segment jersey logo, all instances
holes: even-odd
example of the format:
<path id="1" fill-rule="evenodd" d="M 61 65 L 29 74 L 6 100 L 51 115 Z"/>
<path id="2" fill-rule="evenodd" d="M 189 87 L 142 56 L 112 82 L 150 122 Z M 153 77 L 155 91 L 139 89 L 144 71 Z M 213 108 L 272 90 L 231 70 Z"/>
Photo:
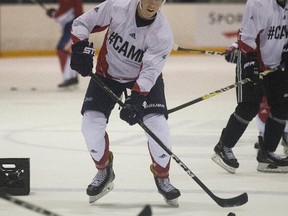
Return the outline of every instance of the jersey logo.
<path id="1" fill-rule="evenodd" d="M 287 25 L 283 25 L 285 26 L 271 26 L 268 32 L 267 37 L 269 38 L 267 38 L 268 40 L 275 39 L 279 39 L 288 38 L 288 32 Z"/>
<path id="2" fill-rule="evenodd" d="M 93 149 L 89 151 L 92 153 L 97 153 L 97 151 Z"/>
<path id="3" fill-rule="evenodd" d="M 94 55 L 95 53 L 95 49 L 90 47 L 85 47 L 83 51 L 84 54 L 89 54 Z"/>
<path id="4" fill-rule="evenodd" d="M 97 14 L 97 11 L 98 13 L 99 7 L 95 7 L 94 10 Z"/>
<path id="5" fill-rule="evenodd" d="M 141 63 L 144 53 L 144 51 L 140 49 L 136 49 L 138 48 L 130 43 L 128 42 L 130 41 L 125 41 L 118 33 L 112 32 L 108 39 L 109 44 L 120 54 L 121 54 L 125 57 L 133 61 Z"/>
<path id="6" fill-rule="evenodd" d="M 134 39 L 136 39 L 136 34 L 135 33 L 132 33 L 128 35 L 130 36 Z"/>
<path id="7" fill-rule="evenodd" d="M 164 158 L 168 156 L 165 154 L 163 154 L 158 157 L 160 158 Z"/>

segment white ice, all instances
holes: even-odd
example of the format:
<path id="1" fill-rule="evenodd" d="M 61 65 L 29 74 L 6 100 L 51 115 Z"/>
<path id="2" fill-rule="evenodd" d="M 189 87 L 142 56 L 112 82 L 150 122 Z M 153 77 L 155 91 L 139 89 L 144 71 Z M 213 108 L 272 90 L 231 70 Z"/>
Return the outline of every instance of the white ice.
<path id="1" fill-rule="evenodd" d="M 256 152 L 253 147 L 258 135 L 256 125 L 253 120 L 233 151 L 241 164 L 235 175 L 226 172 L 212 161 L 213 149 L 219 138 L 222 129 L 236 106 L 235 89 L 233 89 L 175 112 L 168 117 L 171 131 L 172 150 L 213 193 L 222 198 L 229 198 L 247 192 L 249 199 L 248 203 L 240 207 L 226 208 L 219 207 L 176 162 L 172 159 L 170 177 L 173 184 L 180 189 L 182 195 L 179 199 L 179 208 L 168 207 L 157 192 L 152 175 L 149 170 L 150 160 L 143 129 L 137 125 L 132 127 L 120 120 L 118 106 L 113 111 L 108 128 L 112 150 L 114 154 L 115 187 L 113 191 L 92 205 L 88 203 L 88 198 L 85 192 L 87 186 L 95 175 L 96 170 L 88 153 L 80 129 L 81 119 L 80 110 L 89 78 L 81 78 L 79 88 L 71 91 L 59 91 L 56 86 L 61 80 L 59 65 L 56 57 L 41 57 L 37 58 L 0 58 L 0 158 L 30 158 L 31 174 L 31 192 L 29 196 L 17 196 L 16 198 L 35 204 L 63 216 L 101 215 L 136 216 L 146 204 L 151 205 L 154 216 L 166 215 L 225 216 L 232 211 L 238 216 L 266 216 L 287 215 L 288 193 L 288 174 L 271 174 L 257 172 Z M 168 107 L 172 108 L 229 85 L 235 82 L 234 65 L 225 62 L 222 57 L 208 56 L 193 56 L 171 56 L 164 70 L 165 87 Z M 0 199 L 0 216 L 27 216 L 40 214 Z M 282 154 L 282 145 L 278 146 L 277 153 Z M 13 91 L 11 87 L 18 89 Z"/>

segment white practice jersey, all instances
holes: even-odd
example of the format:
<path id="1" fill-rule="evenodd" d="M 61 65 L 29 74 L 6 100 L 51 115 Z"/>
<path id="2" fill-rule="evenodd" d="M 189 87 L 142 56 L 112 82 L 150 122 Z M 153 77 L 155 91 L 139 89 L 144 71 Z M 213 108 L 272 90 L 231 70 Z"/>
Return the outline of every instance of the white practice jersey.
<path id="1" fill-rule="evenodd" d="M 285 8 L 283 8 L 278 4 L 276 0 L 248 0 L 245 9 L 241 28 L 239 34 L 238 42 L 241 50 L 245 52 L 249 52 L 256 51 L 260 54 L 261 60 L 265 67 L 273 68 L 279 65 L 281 61 L 281 57 L 283 48 L 286 43 L 287 45 L 288 37 L 288 4 L 287 2 Z"/>
<path id="2" fill-rule="evenodd" d="M 135 15 L 137 6 L 140 0 L 107 0 L 99 5 L 77 18 L 74 22 L 72 28 L 72 38 L 74 42 L 89 39 L 90 32 L 91 33 L 103 30 L 108 26 L 108 29 L 97 59 L 96 73 L 123 83 L 137 80 L 133 90 L 144 93 L 148 93 L 155 83 L 157 78 L 161 73 L 165 63 L 173 47 L 173 36 L 171 28 L 161 11 L 158 12 L 156 18 L 152 24 L 142 27 L 137 27 Z"/>

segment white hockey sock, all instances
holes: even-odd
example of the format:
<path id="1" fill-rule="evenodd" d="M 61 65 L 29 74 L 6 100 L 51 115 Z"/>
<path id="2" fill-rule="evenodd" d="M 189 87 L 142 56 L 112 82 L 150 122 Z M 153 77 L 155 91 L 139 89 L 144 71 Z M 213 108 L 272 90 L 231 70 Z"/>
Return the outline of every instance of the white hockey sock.
<path id="1" fill-rule="evenodd" d="M 82 132 L 85 139 L 86 144 L 91 156 L 95 159 L 93 160 L 99 161 L 103 157 L 105 148 L 105 137 L 104 139 L 107 122 L 107 120 L 104 114 L 100 112 L 96 111 L 86 111 L 83 116 L 82 123 Z"/>
<path id="2" fill-rule="evenodd" d="M 144 116 L 143 121 L 146 126 L 162 141 L 169 150 L 171 150 L 170 135 L 169 127 L 166 119 L 164 115 L 160 115 L 150 114 L 151 115 Z M 148 139 L 148 141 L 150 152 L 155 162 L 162 167 L 166 167 L 169 162 L 170 158 L 170 157 L 156 141 L 146 133 L 146 135 Z"/>

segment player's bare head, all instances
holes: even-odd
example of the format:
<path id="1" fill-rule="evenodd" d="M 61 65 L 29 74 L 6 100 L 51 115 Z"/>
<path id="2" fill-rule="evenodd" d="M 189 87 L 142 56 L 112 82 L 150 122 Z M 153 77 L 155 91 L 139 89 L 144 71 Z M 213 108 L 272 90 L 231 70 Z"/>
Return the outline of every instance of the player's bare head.
<path id="1" fill-rule="evenodd" d="M 140 2 L 137 8 L 138 14 L 141 17 L 145 19 L 153 19 L 158 11 L 159 11 L 162 6 L 166 1 L 167 0 L 140 0 Z"/>

